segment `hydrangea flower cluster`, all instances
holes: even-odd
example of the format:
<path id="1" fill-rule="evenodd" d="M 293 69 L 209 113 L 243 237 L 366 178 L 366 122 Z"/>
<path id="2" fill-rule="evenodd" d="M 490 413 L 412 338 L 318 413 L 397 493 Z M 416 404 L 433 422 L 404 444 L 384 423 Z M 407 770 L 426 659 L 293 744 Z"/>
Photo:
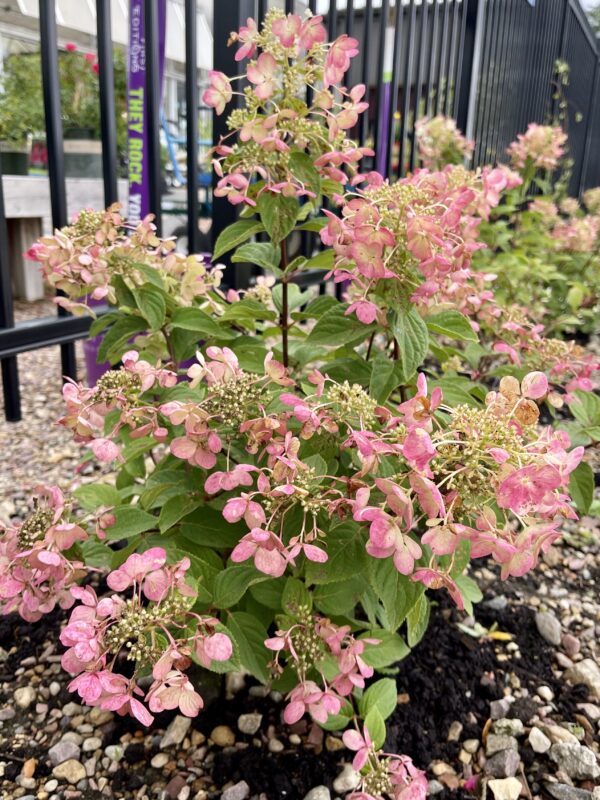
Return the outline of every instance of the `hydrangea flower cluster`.
<path id="1" fill-rule="evenodd" d="M 187 557 L 169 566 L 164 548 L 154 547 L 142 553 L 130 555 L 120 567 L 108 574 L 107 581 L 109 588 L 119 593 L 99 599 L 92 587 L 71 587 L 72 598 L 79 601 L 59 638 L 67 649 L 61 660 L 66 671 L 76 676 L 69 685 L 87 704 L 123 714 L 129 713 L 144 725 L 152 724 L 154 713 L 177 708 L 184 716 L 195 717 L 203 707 L 203 701 L 185 673 L 194 659 L 207 668 L 214 661 L 227 661 L 233 653 L 232 641 L 219 628 L 218 619 L 194 613 L 191 609 L 197 594 L 186 578 L 191 563 Z M 138 683 L 139 678 L 149 674 L 153 678 L 145 692 Z M 132 588 L 132 596 L 126 600 L 119 594 Z"/>
<path id="2" fill-rule="evenodd" d="M 0 526 L 0 613 L 6 614 L 16 611 L 28 622 L 36 622 L 49 613 L 58 605 L 67 610 L 74 602 L 70 592 L 71 587 L 84 577 L 87 570 L 81 558 L 68 553 L 75 544 L 89 538 L 86 530 L 70 519 L 69 510 L 62 493 L 58 487 L 39 487 L 36 493 L 35 510 L 21 523 L 14 526 Z"/>
<path id="3" fill-rule="evenodd" d="M 340 194 L 346 181 L 345 166 L 353 176 L 363 155 L 374 155 L 371 149 L 358 147 L 347 138 L 347 131 L 355 126 L 359 116 L 367 107 L 364 97 L 365 87 L 360 85 L 348 90 L 339 85 L 358 51 L 356 40 L 344 34 L 331 43 L 326 43 L 326 31 L 320 16 L 287 14 L 273 8 L 267 14 L 261 31 L 251 19 L 229 41 L 240 45 L 235 57 L 238 62 L 250 58 L 245 74 L 240 77 L 250 83 L 240 93 L 244 105 L 230 113 L 227 123 L 232 132 L 218 144 L 213 165 L 220 179 L 214 194 L 226 197 L 234 204 L 256 205 L 257 195 L 266 190 L 289 197 L 315 198 L 315 186 L 302 166 L 307 155 L 322 176 L 338 184 Z M 220 115 L 235 94 L 229 78 L 219 71 L 210 72 L 211 84 L 203 96 L 203 101 Z M 308 104 L 304 97 L 306 86 L 317 87 Z M 231 144 L 227 140 L 234 136 L 239 139 Z"/>
<path id="4" fill-rule="evenodd" d="M 561 128 L 530 123 L 525 134 L 519 134 L 516 141 L 511 144 L 507 150 L 513 167 L 520 170 L 530 167 L 550 171 L 556 170 L 565 152 L 565 147 L 567 140 L 567 136 Z"/>
<path id="5" fill-rule="evenodd" d="M 425 117 L 417 121 L 415 128 L 415 135 L 420 159 L 424 167 L 434 171 L 442 170 L 447 164 L 460 164 L 471 157 L 474 149 L 474 142 L 466 139 L 460 131 L 452 118 L 439 115 L 432 118 Z"/>

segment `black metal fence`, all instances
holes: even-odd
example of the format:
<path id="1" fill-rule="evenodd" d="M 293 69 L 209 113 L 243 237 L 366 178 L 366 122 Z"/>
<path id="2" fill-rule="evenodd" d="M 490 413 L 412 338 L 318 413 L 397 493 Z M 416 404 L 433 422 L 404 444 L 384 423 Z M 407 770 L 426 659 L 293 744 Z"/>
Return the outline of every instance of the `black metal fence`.
<path id="1" fill-rule="evenodd" d="M 570 188 L 574 195 L 600 182 L 600 46 L 577 0 L 318 0 L 284 1 L 285 11 L 324 13 L 330 38 L 345 32 L 361 42 L 361 55 L 354 60 L 347 83 L 365 83 L 371 107 L 354 133 L 361 143 L 372 142 L 376 151 L 375 166 L 390 176 L 404 174 L 416 164 L 414 126 L 420 117 L 441 114 L 454 116 L 467 135 L 476 141 L 475 164 L 500 160 L 508 143 L 532 121 L 546 123 L 557 110 L 556 63 L 560 59 L 569 65 L 569 79 L 564 91 L 573 169 Z M 14 319 L 4 203 L 0 180 L 0 352 L 6 420 L 21 419 L 17 355 L 27 350 L 56 345 L 61 347 L 63 375 L 76 377 L 74 341 L 86 335 L 90 320 L 59 312 L 57 317 L 15 324 Z M 57 33 L 54 0 L 39 0 L 40 38 L 52 220 L 55 228 L 67 224 L 66 192 L 58 67 Z M 117 156 L 110 13 L 112 0 L 96 0 L 104 195 L 106 206 L 117 200 Z M 156 0 L 144 0 L 146 61 L 152 89 L 148 98 L 151 200 L 159 231 L 161 227 L 160 125 L 157 11 Z M 242 68 L 225 44 L 231 30 L 245 23 L 247 16 L 263 17 L 270 4 L 265 0 L 222 0 L 213 7 L 214 68 L 232 76 Z M 198 121 L 196 113 L 187 113 L 187 222 L 189 250 L 195 253 L 199 248 L 197 176 L 198 172 Z M 199 101 L 196 30 L 196 0 L 185 0 L 186 107 L 197 110 Z M 212 239 L 235 218 L 235 209 L 223 198 L 213 198 Z M 213 118 L 213 141 L 226 131 L 224 117 Z M 236 266 L 237 285 L 248 280 L 249 272 Z"/>

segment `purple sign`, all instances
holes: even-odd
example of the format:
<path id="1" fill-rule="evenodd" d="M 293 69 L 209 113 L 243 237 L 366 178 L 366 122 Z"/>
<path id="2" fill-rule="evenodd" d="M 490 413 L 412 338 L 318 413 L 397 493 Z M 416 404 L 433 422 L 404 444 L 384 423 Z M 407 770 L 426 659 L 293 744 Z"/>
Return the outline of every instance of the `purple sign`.
<path id="1" fill-rule="evenodd" d="M 129 30 L 127 113 L 128 117 L 128 179 L 129 185 L 128 220 L 135 225 L 150 212 L 149 193 L 147 116 L 147 79 L 145 55 L 144 16 L 144 0 L 130 0 Z M 160 93 L 162 99 L 165 51 L 166 12 L 166 0 L 158 0 L 159 61 Z"/>

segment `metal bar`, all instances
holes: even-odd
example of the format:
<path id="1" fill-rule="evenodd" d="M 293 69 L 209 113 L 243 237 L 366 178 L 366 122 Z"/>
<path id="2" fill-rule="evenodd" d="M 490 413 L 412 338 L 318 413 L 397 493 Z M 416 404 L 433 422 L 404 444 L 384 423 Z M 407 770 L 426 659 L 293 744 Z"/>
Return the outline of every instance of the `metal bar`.
<path id="1" fill-rule="evenodd" d="M 484 88 L 479 99 L 480 115 L 480 121 L 478 125 L 477 138 L 479 144 L 478 161 L 488 163 L 490 158 L 488 145 L 491 132 L 489 121 L 491 106 L 495 89 L 493 79 L 495 60 L 495 48 L 497 44 L 497 32 L 499 16 L 501 12 L 494 0 L 488 0 L 488 7 L 489 11 L 487 28 L 488 34 L 485 51 L 486 52 L 485 83 Z"/>
<path id="2" fill-rule="evenodd" d="M 457 0 L 453 0 L 452 17 L 452 28 L 450 46 L 448 54 L 447 69 L 447 77 L 446 92 L 444 106 L 444 114 L 448 117 L 451 113 L 451 107 L 454 103 L 456 80 L 456 63 L 459 11 L 459 5 Z"/>
<path id="3" fill-rule="evenodd" d="M 592 91 L 586 124 L 586 135 L 582 165 L 579 193 L 580 195 L 586 187 L 587 179 L 587 173 L 591 148 L 598 97 L 598 88 L 600 81 L 600 62 L 597 58 L 594 73 L 594 77 L 592 85 Z"/>
<path id="4" fill-rule="evenodd" d="M 469 0 L 463 0 L 462 7 L 462 14 L 460 40 L 458 50 L 458 55 L 456 69 L 456 81 L 452 114 L 457 120 L 458 127 L 464 130 L 464 121 L 458 122 L 458 118 L 461 112 L 464 113 L 462 102 L 464 105 L 464 98 L 462 98 L 463 87 L 467 82 L 468 75 L 471 69 L 473 52 L 473 27 L 468 27 L 467 23 L 469 15 Z M 467 73 L 463 74 L 465 68 L 469 69 Z"/>
<path id="5" fill-rule="evenodd" d="M 411 140 L 410 169 L 414 170 L 416 163 L 417 148 L 416 145 L 416 137 L 414 133 L 420 111 L 421 95 L 421 88 L 425 66 L 425 59 L 427 51 L 427 33 L 428 11 L 428 3 L 426 2 L 420 6 L 420 26 L 419 53 L 415 83 L 415 97 L 413 123 L 413 135 Z"/>
<path id="6" fill-rule="evenodd" d="M 293 14 L 294 12 L 294 0 L 285 0 L 285 13 L 288 14 Z"/>
<path id="7" fill-rule="evenodd" d="M 96 0 L 100 108 L 104 197 L 105 206 L 109 206 L 118 201 L 117 170 L 117 141 L 116 118 L 111 22 L 111 0 Z"/>
<path id="8" fill-rule="evenodd" d="M 388 133 L 386 159 L 386 172 L 385 177 L 392 178 L 392 165 L 396 122 L 395 117 L 398 104 L 399 76 L 399 68 L 401 45 L 403 18 L 403 8 L 399 0 L 396 0 L 395 13 L 394 45 L 393 50 L 392 73 L 390 100 L 390 115 L 388 121 Z"/>
<path id="9" fill-rule="evenodd" d="M 160 126 L 160 78 L 159 55 L 158 5 L 156 0 L 144 0 L 144 27 L 147 88 L 146 104 L 148 148 L 149 184 L 149 196 L 150 210 L 156 216 L 154 221 L 159 237 L 162 231 L 161 198 Z"/>
<path id="10" fill-rule="evenodd" d="M 469 92 L 465 118 L 464 131 L 467 138 L 476 141 L 476 146 L 480 145 L 476 138 L 476 127 L 481 106 L 479 94 L 480 78 L 483 78 L 483 47 L 486 36 L 486 5 L 483 1 L 477 4 L 473 45 L 473 53 L 470 73 Z M 479 131 L 479 125 L 477 125 L 477 131 Z"/>
<path id="11" fill-rule="evenodd" d="M 412 68 L 414 57 L 415 44 L 413 35 L 416 24 L 416 9 L 415 0 L 410 0 L 407 37 L 408 43 L 404 68 L 404 81 L 403 110 L 400 122 L 398 177 L 401 177 L 404 173 L 404 165 L 406 149 L 406 142 L 411 103 L 412 73 Z"/>
<path id="12" fill-rule="evenodd" d="M 336 0 L 330 0 L 329 6 L 328 19 L 328 36 L 330 41 L 333 41 L 337 36 L 337 5 Z"/>
<path id="13" fill-rule="evenodd" d="M 447 0 L 445 0 L 443 8 L 443 13 L 441 37 L 441 45 L 439 57 L 439 61 L 437 65 L 436 97 L 435 110 L 436 115 L 442 113 L 442 92 L 443 68 L 446 59 L 448 27 L 449 5 Z M 448 87 L 444 86 L 444 98 Z"/>
<path id="14" fill-rule="evenodd" d="M 437 45 L 439 36 L 439 3 L 435 2 L 432 9 L 432 27 L 430 53 L 426 89 L 426 116 L 430 117 L 433 110 L 433 80 L 436 70 L 436 58 L 439 53 L 439 49 Z"/>
<path id="15" fill-rule="evenodd" d="M 377 65 L 376 85 L 377 89 L 376 109 L 374 123 L 374 148 L 376 152 L 380 144 L 381 136 L 380 125 L 385 98 L 384 70 L 385 66 L 385 50 L 386 30 L 389 13 L 389 0 L 382 0 L 380 24 L 379 49 Z"/>
<path id="16" fill-rule="evenodd" d="M 14 323 L 13 301 L 9 259 L 8 238 L 5 214 L 1 164 L 1 155 L 0 157 L 0 329 L 9 329 L 5 331 L 11 336 Z M 15 355 L 2 359 L 1 366 L 5 419 L 10 422 L 15 422 L 21 419 L 20 391 L 17 360 Z"/>
<path id="17" fill-rule="evenodd" d="M 362 57 L 361 82 L 366 86 L 366 100 L 370 102 L 370 84 L 369 77 L 370 55 L 373 15 L 372 0 L 366 0 L 366 4 L 364 14 L 364 39 Z M 368 135 L 369 123 L 369 109 L 361 115 L 359 133 L 359 142 L 360 146 L 364 146 Z"/>
<path id="18" fill-rule="evenodd" d="M 186 62 L 185 67 L 186 121 L 187 199 L 188 253 L 197 253 L 199 249 L 199 239 L 198 218 L 199 214 L 198 193 L 198 108 L 199 104 L 198 89 L 197 58 L 197 8 L 196 0 L 185 0 L 185 44 Z"/>
<path id="19" fill-rule="evenodd" d="M 90 316 L 80 317 L 70 316 L 60 318 L 52 317 L 30 320 L 16 324 L 13 328 L 5 329 L 0 329 L 0 359 L 5 359 L 23 352 L 43 347 L 69 343 L 87 336 L 92 320 Z"/>
<path id="20" fill-rule="evenodd" d="M 508 59 L 506 55 L 507 34 L 510 30 L 510 16 L 515 3 L 510 0 L 503 5 L 503 13 L 500 33 L 498 39 L 496 62 L 494 73 L 494 100 L 490 120 L 490 126 L 493 136 L 492 140 L 493 144 L 492 148 L 494 156 L 494 160 L 496 160 L 498 152 L 499 125 L 501 120 L 501 107 L 503 104 L 503 98 L 502 89 L 506 67 Z"/>
<path id="21" fill-rule="evenodd" d="M 55 14 L 55 3 L 50 0 L 39 3 L 40 38 L 42 81 L 45 120 L 51 207 L 53 228 L 63 228 L 68 222 L 67 210 L 61 108 L 56 19 Z M 76 380 L 76 366 L 75 351 L 72 344 L 66 344 L 61 347 L 61 365 L 63 375 Z M 58 317 L 64 317 L 68 314 L 63 308 L 58 307 Z"/>
<path id="22" fill-rule="evenodd" d="M 353 34 L 354 24 L 354 7 L 353 0 L 347 0 L 346 5 L 346 20 L 345 31 L 350 38 Z"/>

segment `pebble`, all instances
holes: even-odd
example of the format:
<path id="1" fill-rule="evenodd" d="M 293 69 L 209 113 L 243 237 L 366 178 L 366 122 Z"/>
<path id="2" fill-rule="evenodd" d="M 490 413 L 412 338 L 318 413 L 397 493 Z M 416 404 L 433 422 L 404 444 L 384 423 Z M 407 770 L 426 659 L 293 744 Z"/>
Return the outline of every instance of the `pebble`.
<path id="1" fill-rule="evenodd" d="M 340 738 L 330 735 L 326 737 L 325 743 L 326 749 L 330 752 L 336 752 L 340 750 L 344 749 L 345 746 L 343 742 Z"/>
<path id="2" fill-rule="evenodd" d="M 156 754 L 151 760 L 151 766 L 155 768 L 159 769 L 163 767 L 168 763 L 169 759 L 169 755 L 161 752 Z"/>
<path id="3" fill-rule="evenodd" d="M 78 761 L 74 759 L 70 759 L 60 764 L 53 769 L 52 773 L 56 778 L 64 780 L 73 785 L 86 778 L 86 774 L 84 766 Z"/>
<path id="4" fill-rule="evenodd" d="M 60 693 L 61 689 L 61 684 L 56 681 L 52 681 L 49 686 L 49 691 L 51 696 L 56 696 Z"/>
<path id="5" fill-rule="evenodd" d="M 22 709 L 26 709 L 36 700 L 36 692 L 34 688 L 30 686 L 24 686 L 26 687 L 21 687 L 15 690 L 14 695 L 14 699 L 17 706 Z"/>
<path id="6" fill-rule="evenodd" d="M 486 747 L 486 755 L 491 756 L 503 750 L 518 750 L 518 743 L 515 737 L 505 735 L 489 734 L 487 738 Z"/>
<path id="7" fill-rule="evenodd" d="M 89 753 L 101 748 L 102 744 L 102 739 L 98 737 L 91 737 L 83 741 L 82 748 L 83 752 Z"/>
<path id="8" fill-rule="evenodd" d="M 519 719 L 515 718 L 503 718 L 495 721 L 492 726 L 492 730 L 496 734 L 514 737 L 517 737 L 523 734 L 524 730 L 523 722 Z"/>
<path id="9" fill-rule="evenodd" d="M 330 791 L 326 786 L 320 785 L 312 789 L 305 795 L 304 800 L 331 800 L 331 796 Z"/>
<path id="10" fill-rule="evenodd" d="M 96 707 L 94 707 L 88 712 L 88 717 L 91 723 L 95 726 L 100 726 L 105 724 L 113 719 L 113 715 L 112 712 Z"/>
<path id="11" fill-rule="evenodd" d="M 49 779 L 44 785 L 44 790 L 50 793 L 52 793 L 58 786 L 58 780 L 54 779 Z"/>
<path id="12" fill-rule="evenodd" d="M 568 633 L 562 636 L 562 645 L 566 652 L 568 656 L 572 657 L 576 655 L 580 652 L 581 646 L 580 640 L 571 634 Z"/>
<path id="13" fill-rule="evenodd" d="M 560 645 L 562 633 L 560 621 L 550 612 L 537 612 L 535 615 L 535 621 L 537 629 L 542 638 L 550 644 L 556 646 Z"/>
<path id="14" fill-rule="evenodd" d="M 225 725 L 221 725 L 214 728 L 210 734 L 210 738 L 217 746 L 222 747 L 233 746 L 235 742 L 235 735 L 231 728 Z"/>
<path id="15" fill-rule="evenodd" d="M 466 752 L 472 754 L 476 753 L 479 747 L 480 743 L 479 739 L 468 739 L 463 741 L 463 747 Z"/>
<path id="16" fill-rule="evenodd" d="M 435 761 L 431 766 L 431 770 L 436 777 L 449 773 L 454 773 L 454 769 L 450 765 L 445 762 L 441 761 Z"/>
<path id="17" fill-rule="evenodd" d="M 123 757 L 124 753 L 124 749 L 122 745 L 115 744 L 107 746 L 104 751 L 106 755 L 111 761 L 115 762 L 119 762 Z"/>
<path id="18" fill-rule="evenodd" d="M 544 787 L 548 794 L 557 800 L 591 800 L 592 796 L 592 793 L 586 790 L 574 787 L 567 784 L 559 783 L 546 783 Z"/>
<path id="19" fill-rule="evenodd" d="M 256 713 L 247 713 L 239 716 L 237 723 L 238 729 L 243 733 L 249 735 L 254 735 L 259 729 L 261 725 L 263 717 L 262 714 Z"/>
<path id="20" fill-rule="evenodd" d="M 350 764 L 344 764 L 342 771 L 333 782 L 333 788 L 335 792 L 342 794 L 354 790 L 358 785 L 361 778 L 360 773 L 355 770 Z"/>
<path id="21" fill-rule="evenodd" d="M 165 749 L 170 746 L 181 743 L 189 730 L 192 722 L 191 718 L 178 715 L 172 720 L 160 742 L 160 748 Z"/>
<path id="22" fill-rule="evenodd" d="M 170 800 L 177 800 L 177 799 L 182 791 L 186 786 L 186 778 L 182 775 L 175 775 L 167 784 L 165 788 L 165 793 Z M 188 788 L 188 796 L 189 794 L 189 786 Z"/>
<path id="23" fill-rule="evenodd" d="M 534 726 L 529 733 L 528 740 L 534 752 L 541 754 L 547 752 L 551 746 L 551 741 L 540 729 Z"/>
<path id="24" fill-rule="evenodd" d="M 246 781 L 243 780 L 226 789 L 222 793 L 221 800 L 245 800 L 250 795 L 250 787 Z"/>
<path id="25" fill-rule="evenodd" d="M 587 686 L 593 695 L 600 700 L 600 667 L 590 658 L 586 658 L 568 668 L 564 674 L 565 678 L 574 684 L 582 683 Z"/>
<path id="26" fill-rule="evenodd" d="M 459 741 L 463 728 L 463 724 L 459 721 L 454 720 L 450 725 L 447 737 L 447 742 L 455 742 Z"/>
<path id="27" fill-rule="evenodd" d="M 48 750 L 48 756 L 52 765 L 56 766 L 68 760 L 79 760 L 80 756 L 80 747 L 72 741 L 66 740 L 64 738 Z"/>
<path id="28" fill-rule="evenodd" d="M 517 778 L 511 777 L 501 779 L 494 779 L 489 781 L 488 785 L 494 796 L 495 800 L 517 800 L 522 790 L 522 784 Z"/>
<path id="29" fill-rule="evenodd" d="M 82 712 L 82 707 L 78 704 L 73 702 L 69 702 L 63 706 L 62 711 L 63 715 L 67 717 L 74 717 Z"/>
<path id="30" fill-rule="evenodd" d="M 583 746 L 578 743 L 566 742 L 562 742 L 552 745 L 550 752 L 551 759 L 557 763 L 560 769 L 566 773 L 569 777 L 578 780 L 594 779 L 600 777 L 600 768 L 597 762 L 595 753 L 590 748 Z"/>
<path id="31" fill-rule="evenodd" d="M 428 782 L 427 793 L 428 796 L 434 796 L 444 791 L 444 785 L 436 780 L 431 780 Z"/>
<path id="32" fill-rule="evenodd" d="M 536 691 L 537 695 L 543 700 L 548 703 L 552 701 L 554 697 L 554 694 L 550 688 L 550 687 L 543 685 L 538 687 Z"/>
<path id="33" fill-rule="evenodd" d="M 290 734 L 289 739 L 290 744 L 296 746 L 300 745 L 302 742 L 302 740 L 300 736 L 296 734 Z"/>
<path id="34" fill-rule="evenodd" d="M 12 719 L 15 717 L 16 713 L 14 709 L 10 707 L 5 708 L 0 710 L 0 721 L 7 721 Z"/>
<path id="35" fill-rule="evenodd" d="M 518 751 L 514 749 L 508 749 L 495 753 L 492 757 L 487 759 L 485 766 L 485 770 L 487 774 L 495 778 L 501 778 L 514 777 L 518 769 L 520 762 L 520 757 Z"/>
<path id="36" fill-rule="evenodd" d="M 561 726 L 550 724 L 543 726 L 543 731 L 550 739 L 553 744 L 563 742 L 578 743 L 577 738 L 569 731 Z"/>
<path id="37" fill-rule="evenodd" d="M 275 738 L 269 740 L 268 746 L 269 752 L 276 753 L 284 751 L 284 745 L 281 741 Z"/>
<path id="38" fill-rule="evenodd" d="M 498 720 L 506 717 L 509 712 L 512 701 L 512 698 L 505 698 L 493 701 L 490 704 L 490 716 L 492 720 Z"/>

